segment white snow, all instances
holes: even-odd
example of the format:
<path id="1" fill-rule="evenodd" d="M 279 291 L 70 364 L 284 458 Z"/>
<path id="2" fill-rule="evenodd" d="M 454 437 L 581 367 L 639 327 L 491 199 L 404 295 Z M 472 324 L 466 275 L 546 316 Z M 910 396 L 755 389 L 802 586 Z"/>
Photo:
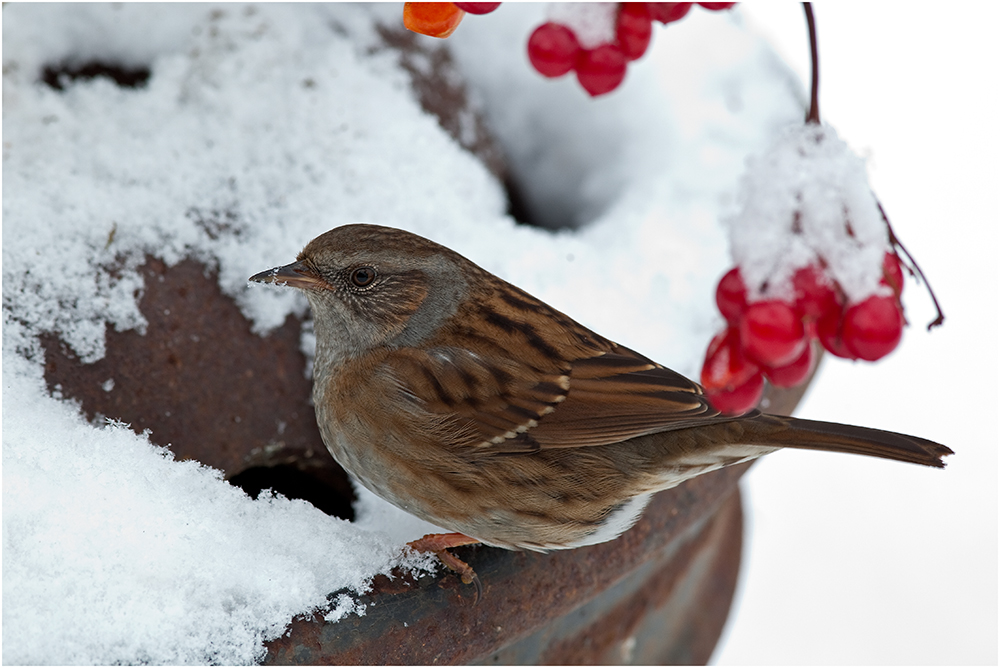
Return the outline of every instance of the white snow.
<path id="1" fill-rule="evenodd" d="M 374 574 L 387 571 L 401 559 L 400 543 L 377 531 L 366 531 L 326 515 L 305 501 L 262 497 L 258 502 L 222 480 L 221 473 L 192 461 L 175 462 L 171 453 L 121 424 L 89 425 L 65 403 L 47 396 L 37 366 L 11 354 L 4 363 L 3 661 L 8 664 L 217 663 L 251 663 L 263 657 L 262 640 L 279 636 L 294 615 L 327 608 L 326 595 L 343 588 L 363 592 Z M 354 610 L 354 598 L 342 593 L 333 612 L 338 617 Z M 427 569 L 428 559 L 411 555 L 405 561 L 409 568 Z"/>
<path id="2" fill-rule="evenodd" d="M 571 28 L 582 48 L 592 49 L 604 44 L 615 42 L 618 2 L 589 2 L 587 3 L 547 3 L 546 8 L 546 19 Z"/>
<path id="3" fill-rule="evenodd" d="M 864 161 L 853 152 L 830 125 L 799 124 L 790 126 L 763 153 L 750 157 L 741 185 L 739 212 L 727 220 L 735 265 L 739 266 L 751 301 L 767 298 L 795 301 L 791 280 L 796 269 L 812 265 L 824 267 L 824 274 L 838 283 L 850 304 L 858 303 L 881 290 L 891 295 L 891 288 L 881 284 L 883 255 L 889 248 L 888 231 L 868 182 Z"/>
<path id="4" fill-rule="evenodd" d="M 205 466 L 172 460 L 168 453 L 120 424 L 87 424 L 72 400 L 49 396 L 42 379 L 38 333 L 54 330 L 89 362 L 103 357 L 105 327 L 142 329 L 137 268 L 147 252 L 171 264 L 190 256 L 219 269 L 219 282 L 261 333 L 308 309 L 295 291 L 246 288 L 248 275 L 291 260 L 311 238 L 339 224 L 363 221 L 397 226 L 442 242 L 598 330 L 690 376 L 696 375 L 706 343 L 720 322 L 712 301 L 715 284 L 730 262 L 721 217 L 732 214 L 746 155 L 764 150 L 781 128 L 802 118 L 801 89 L 763 40 L 741 26 L 739 13 L 698 12 L 655 34 L 651 55 L 634 64 L 620 90 L 594 101 L 570 78 L 549 82 L 532 71 L 523 50 L 531 28 L 544 20 L 543 6 L 505 4 L 492 15 L 468 18 L 449 41 L 539 218 L 582 228 L 554 233 L 518 225 L 505 215 L 503 190 L 490 174 L 420 109 L 392 52 L 376 51 L 372 15 L 401 24 L 400 6 L 124 4 L 106 5 L 7 4 L 3 10 L 3 502 L 3 659 L 5 663 L 245 663 L 260 659 L 263 641 L 280 635 L 295 614 L 318 614 L 332 620 L 356 610 L 354 595 L 393 566 L 433 568 L 426 558 L 404 558 L 403 544 L 434 529 L 360 490 L 355 524 L 328 517 L 302 501 L 248 497 Z M 71 82 L 62 93 L 36 82 L 42 65 L 96 59 L 151 68 L 145 88 L 123 89 L 104 79 Z M 302 346 L 312 354 L 308 326 Z"/>

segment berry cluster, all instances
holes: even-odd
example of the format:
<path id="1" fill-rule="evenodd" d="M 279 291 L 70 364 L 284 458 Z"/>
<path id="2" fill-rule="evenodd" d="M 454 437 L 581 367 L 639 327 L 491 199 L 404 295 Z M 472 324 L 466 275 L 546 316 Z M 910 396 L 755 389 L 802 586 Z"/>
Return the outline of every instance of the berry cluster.
<path id="1" fill-rule="evenodd" d="M 777 387 L 790 387 L 800 384 L 808 377 L 814 362 L 813 339 L 817 339 L 822 347 L 838 357 L 875 361 L 892 351 L 900 341 L 905 322 L 900 297 L 903 287 L 903 275 L 899 258 L 894 252 L 886 252 L 883 260 L 881 284 L 888 287 L 892 294 L 875 294 L 858 303 L 849 304 L 836 281 L 829 278 L 820 266 L 812 265 L 797 270 L 792 278 L 793 302 L 769 299 L 748 303 L 747 292 L 738 266 L 732 269 L 718 282 L 716 302 L 727 323 L 726 329 L 715 337 L 709 345 L 701 375 L 701 381 L 713 405 L 724 413 L 739 414 L 751 409 L 761 398 L 764 378 Z"/>
<path id="2" fill-rule="evenodd" d="M 536 28 L 529 39 L 527 49 L 530 61 L 536 70 L 544 76 L 554 78 L 575 71 L 582 87 L 592 96 L 606 94 L 617 88 L 625 77 L 628 62 L 639 59 L 646 51 L 651 40 L 653 20 L 666 24 L 682 19 L 694 4 L 716 11 L 730 8 L 737 3 L 659 3 L 619 2 L 613 40 L 584 49 L 572 28 L 552 20 Z"/>
<path id="3" fill-rule="evenodd" d="M 620 2 L 614 14 L 613 36 L 607 41 L 593 45 L 583 45 L 572 28 L 557 21 L 550 21 L 535 29 L 528 41 L 528 56 L 535 69 L 544 76 L 554 78 L 575 71 L 582 87 L 592 96 L 606 94 L 617 88 L 624 79 L 628 62 L 639 58 L 647 51 L 652 35 L 652 27 L 654 20 L 667 25 L 686 16 L 694 4 L 713 11 L 730 9 L 736 2 L 662 3 Z M 494 11 L 501 3 L 437 2 L 406 2 L 404 6 L 404 26 L 411 31 L 439 38 L 446 38 L 453 33 L 466 13 L 481 15 Z"/>

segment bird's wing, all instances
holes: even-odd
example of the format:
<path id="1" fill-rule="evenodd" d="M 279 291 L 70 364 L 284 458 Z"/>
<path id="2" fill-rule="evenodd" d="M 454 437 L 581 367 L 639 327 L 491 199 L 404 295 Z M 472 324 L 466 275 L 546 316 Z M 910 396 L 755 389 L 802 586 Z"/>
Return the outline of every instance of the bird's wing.
<path id="1" fill-rule="evenodd" d="M 401 392 L 424 411 L 448 419 L 450 426 L 445 432 L 471 446 L 499 452 L 533 451 L 537 449 L 605 445 L 647 434 L 723 420 L 706 400 L 698 384 L 624 347 L 609 344 L 607 349 L 579 359 L 554 363 L 553 368 L 543 369 L 518 361 L 509 355 L 493 356 L 461 348 L 443 347 L 424 349 L 407 348 L 393 352 L 384 360 Z"/>
<path id="2" fill-rule="evenodd" d="M 694 426 L 712 421 L 719 414 L 708 402 L 700 386 L 680 374 L 649 360 L 626 348 L 618 346 L 613 350 L 589 358 L 574 360 L 569 376 L 569 388 L 565 400 L 529 434 L 544 448 L 601 445 L 652 433 Z"/>

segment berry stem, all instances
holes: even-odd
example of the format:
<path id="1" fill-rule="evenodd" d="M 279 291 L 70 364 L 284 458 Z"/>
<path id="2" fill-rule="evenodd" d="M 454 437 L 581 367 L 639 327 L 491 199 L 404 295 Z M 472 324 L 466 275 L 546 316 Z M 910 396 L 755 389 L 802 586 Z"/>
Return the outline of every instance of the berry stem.
<path id="1" fill-rule="evenodd" d="M 937 311 L 937 317 L 926 326 L 928 331 L 932 330 L 935 326 L 939 326 L 943 324 L 945 317 L 934 292 L 928 280 L 914 258 L 905 247 L 896 235 L 880 202 L 876 199 L 876 203 L 888 231 L 890 243 L 894 249 L 898 249 L 903 252 L 908 262 L 907 267 L 911 274 L 916 276 L 918 280 L 922 280 L 928 292 Z"/>
<path id="2" fill-rule="evenodd" d="M 819 104 L 818 100 L 819 80 L 819 62 L 817 36 L 814 17 L 811 2 L 803 2 L 803 7 L 805 12 L 809 35 L 812 67 L 811 93 L 810 108 L 806 120 L 807 123 L 820 124 Z"/>

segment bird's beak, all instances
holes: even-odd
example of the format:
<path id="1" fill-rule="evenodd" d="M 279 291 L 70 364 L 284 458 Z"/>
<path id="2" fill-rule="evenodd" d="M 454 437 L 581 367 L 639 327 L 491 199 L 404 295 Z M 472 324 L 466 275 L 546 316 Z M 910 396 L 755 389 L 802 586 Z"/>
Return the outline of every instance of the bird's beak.
<path id="1" fill-rule="evenodd" d="M 303 262 L 296 262 L 261 272 L 250 277 L 248 281 L 263 283 L 271 283 L 279 285 L 287 285 L 302 289 L 319 289 L 328 287 L 327 283 L 312 269 Z"/>

